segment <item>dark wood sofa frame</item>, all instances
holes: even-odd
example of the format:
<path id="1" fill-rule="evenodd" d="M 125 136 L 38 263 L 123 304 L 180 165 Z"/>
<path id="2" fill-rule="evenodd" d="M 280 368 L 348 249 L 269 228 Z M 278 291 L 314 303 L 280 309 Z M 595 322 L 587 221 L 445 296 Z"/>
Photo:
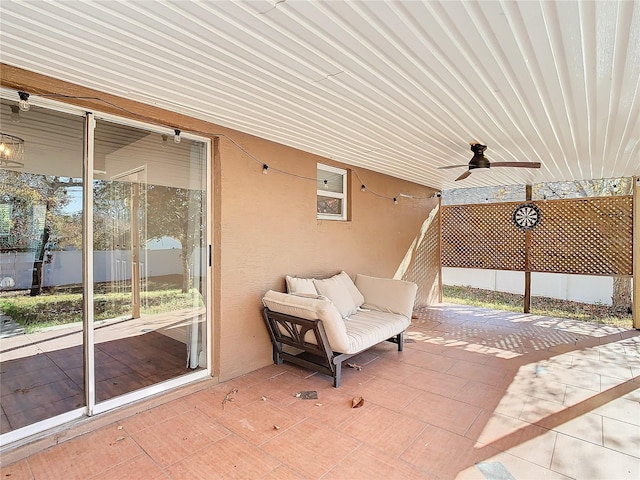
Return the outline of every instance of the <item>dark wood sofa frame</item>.
<path id="1" fill-rule="evenodd" d="M 321 320 L 310 320 L 272 311 L 266 306 L 263 310 L 263 317 L 271 339 L 273 351 L 273 360 L 276 365 L 280 365 L 285 360 L 292 363 L 333 377 L 333 384 L 335 388 L 340 387 L 342 362 L 362 352 L 348 354 L 332 351 L 324 328 Z M 386 340 L 398 344 L 398 351 L 403 351 L 404 331 Z M 304 339 L 308 332 L 312 332 L 316 343 L 305 342 Z M 288 346 L 302 351 L 300 353 L 294 354 L 284 351 L 284 346 Z"/>

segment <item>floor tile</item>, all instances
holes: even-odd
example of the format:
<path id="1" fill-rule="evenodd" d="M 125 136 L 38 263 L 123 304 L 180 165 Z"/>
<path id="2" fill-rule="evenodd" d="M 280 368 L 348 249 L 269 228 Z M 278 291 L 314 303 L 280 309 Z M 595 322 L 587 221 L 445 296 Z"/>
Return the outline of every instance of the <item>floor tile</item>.
<path id="1" fill-rule="evenodd" d="M 428 426 L 425 430 L 401 456 L 400 458 L 411 465 L 421 470 L 427 475 L 439 478 L 454 478 L 457 473 L 466 469 L 485 459 L 493 456 L 499 452 L 491 447 L 483 446 L 477 449 L 475 441 L 434 426 Z"/>
<path id="2" fill-rule="evenodd" d="M 141 454 L 142 450 L 134 441 L 115 426 L 109 426 L 97 431 L 86 434 L 57 446 L 36 454 L 28 459 L 32 473 L 36 479 L 60 480 L 84 480 L 128 461 Z"/>
<path id="3" fill-rule="evenodd" d="M 597 414 L 587 413 L 568 420 L 555 426 L 551 427 L 554 431 L 599 445 L 603 445 L 603 417 Z"/>
<path id="4" fill-rule="evenodd" d="M 298 423 L 304 420 L 305 416 L 294 413 L 289 409 L 282 407 L 268 399 L 263 400 L 265 401 L 254 402 L 246 406 L 228 413 L 218 419 L 221 424 L 234 433 L 255 445 L 260 445 L 281 434 L 289 428 Z"/>
<path id="5" fill-rule="evenodd" d="M 604 479 L 629 480 L 637 480 L 640 476 L 640 459 L 588 442 L 564 435 L 559 433 L 556 443 L 550 470 L 575 478 L 599 480 Z"/>
<path id="6" fill-rule="evenodd" d="M 471 405 L 438 395 L 427 392 L 425 392 L 405 408 L 402 413 L 409 415 L 423 422 L 428 423 L 458 434 L 463 435 L 473 423 L 482 410 L 479 407 Z"/>
<path id="7" fill-rule="evenodd" d="M 423 392 L 423 391 L 385 378 L 376 378 L 364 384 L 358 391 L 358 395 L 364 397 L 368 403 L 373 403 L 395 411 L 400 411 L 418 396 Z"/>
<path id="8" fill-rule="evenodd" d="M 376 377 L 392 380 L 397 382 L 401 382 L 407 378 L 417 374 L 423 370 L 419 367 L 399 360 L 398 359 L 392 360 L 387 357 L 382 357 L 375 360 L 369 367 L 370 368 L 375 369 Z"/>
<path id="9" fill-rule="evenodd" d="M 0 467 L 0 477 L 4 480 L 33 480 L 34 476 L 32 475 L 30 467 L 28 462 L 26 459 L 14 463 L 10 465 Z"/>
<path id="10" fill-rule="evenodd" d="M 471 362 L 462 361 L 458 361 L 445 373 L 452 375 L 479 382 L 496 387 L 506 387 L 511 381 L 510 371 L 496 367 L 490 369 L 483 365 Z"/>
<path id="11" fill-rule="evenodd" d="M 501 402 L 507 395 L 507 391 L 503 389 L 490 386 L 485 383 L 472 380 L 469 380 L 454 397 L 454 399 L 468 404 L 477 406 L 487 410 L 493 411 L 499 406 Z"/>
<path id="12" fill-rule="evenodd" d="M 446 372 L 456 363 L 455 359 L 445 357 L 440 354 L 436 354 L 416 349 L 408 349 L 402 353 L 402 362 L 411 365 L 424 369 L 432 370 L 440 372 Z"/>
<path id="13" fill-rule="evenodd" d="M 310 478 L 317 478 L 325 474 L 356 449 L 361 443 L 353 438 L 340 432 L 326 428 L 310 421 L 306 421 L 296 425 L 262 446 L 262 450 L 291 468 Z"/>
<path id="14" fill-rule="evenodd" d="M 306 480 L 306 477 L 299 473 L 294 471 L 288 467 L 281 465 L 267 474 L 260 479 L 263 480 Z"/>
<path id="15" fill-rule="evenodd" d="M 324 480 L 369 480 L 373 479 L 400 480 L 428 480 L 433 477 L 411 466 L 405 462 L 397 459 L 370 447 L 362 446 L 351 453 L 321 478 Z"/>
<path id="16" fill-rule="evenodd" d="M 170 478 L 151 458 L 145 455 L 140 455 L 128 461 L 109 469 L 102 473 L 91 478 L 91 480 L 113 480 L 117 479 L 136 480 L 147 480 L 151 479 L 158 480 L 170 480 Z"/>
<path id="17" fill-rule="evenodd" d="M 467 383 L 466 379 L 440 372 L 423 370 L 414 375 L 403 380 L 403 383 L 411 387 L 450 398 L 454 398 Z"/>
<path id="18" fill-rule="evenodd" d="M 456 480 L 496 480 L 501 479 L 505 480 L 509 479 L 528 480 L 570 480 L 570 477 L 565 476 L 510 454 L 506 453 L 500 453 L 492 457 L 486 459 L 462 471 L 455 476 Z"/>
<path id="19" fill-rule="evenodd" d="M 119 423 L 130 436 L 147 428 L 155 426 L 165 421 L 185 413 L 192 408 L 183 398 L 137 413 L 124 420 Z"/>
<path id="20" fill-rule="evenodd" d="M 258 448 L 253 446 L 244 440 L 234 435 L 230 435 L 211 445 L 194 453 L 181 461 L 170 466 L 166 470 L 172 480 L 201 480 L 234 479 L 243 479 L 250 480 L 260 478 L 271 473 L 280 466 L 280 462 Z"/>
<path id="21" fill-rule="evenodd" d="M 640 458 L 640 426 L 635 425 L 625 422 L 605 417 L 603 419 L 603 426 L 604 446 L 613 450 L 638 458 Z"/>
<path id="22" fill-rule="evenodd" d="M 624 398 L 614 398 L 594 410 L 594 412 L 605 417 L 640 426 L 640 402 L 635 401 Z"/>
<path id="23" fill-rule="evenodd" d="M 177 416 L 172 417 L 162 422 L 133 434 L 132 437 L 135 441 L 151 458 L 155 462 L 162 467 L 166 467 L 182 460 L 202 448 L 209 447 L 215 442 L 229 435 L 229 431 L 202 413 L 194 410 L 190 410 Z"/>
<path id="24" fill-rule="evenodd" d="M 500 451 L 504 451 L 538 465 L 548 468 L 551 460 L 556 434 L 543 427 L 510 417 L 485 411 L 478 417 L 465 436 L 484 445 L 490 446 Z"/>
<path id="25" fill-rule="evenodd" d="M 391 458 L 397 458 L 414 440 L 421 431 L 426 427 L 426 423 L 409 417 L 379 406 L 365 403 L 362 408 L 354 409 L 354 414 L 352 418 L 340 426 L 339 430 L 346 434 L 382 451 Z"/>

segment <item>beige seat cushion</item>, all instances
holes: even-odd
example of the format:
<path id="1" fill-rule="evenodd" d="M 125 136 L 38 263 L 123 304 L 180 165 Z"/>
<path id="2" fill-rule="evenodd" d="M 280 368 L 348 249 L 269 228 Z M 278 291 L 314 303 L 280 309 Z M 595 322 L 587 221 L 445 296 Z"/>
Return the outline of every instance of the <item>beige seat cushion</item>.
<path id="1" fill-rule="evenodd" d="M 372 310 L 368 311 L 360 311 L 345 321 L 349 345 L 347 350 L 341 353 L 356 353 L 393 337 L 402 332 L 409 326 L 410 322 L 404 315 Z"/>

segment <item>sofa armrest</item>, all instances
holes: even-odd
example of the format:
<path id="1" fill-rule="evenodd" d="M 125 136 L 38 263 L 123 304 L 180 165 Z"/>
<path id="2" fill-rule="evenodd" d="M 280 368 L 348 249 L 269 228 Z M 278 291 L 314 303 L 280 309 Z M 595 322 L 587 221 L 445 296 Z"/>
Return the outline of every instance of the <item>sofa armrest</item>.
<path id="1" fill-rule="evenodd" d="M 263 305 L 271 311 L 309 320 L 321 320 L 331 348 L 335 351 L 341 352 L 348 351 L 350 343 L 344 321 L 334 304 L 329 300 L 325 298 L 313 298 L 278 292 L 271 290 L 264 295 L 262 301 Z"/>
<path id="2" fill-rule="evenodd" d="M 358 274 L 355 280 L 355 285 L 365 298 L 364 303 L 361 307 L 384 312 L 389 312 L 402 315 L 411 320 L 415 299 L 417 292 L 417 284 L 401 280 L 374 277 Z"/>

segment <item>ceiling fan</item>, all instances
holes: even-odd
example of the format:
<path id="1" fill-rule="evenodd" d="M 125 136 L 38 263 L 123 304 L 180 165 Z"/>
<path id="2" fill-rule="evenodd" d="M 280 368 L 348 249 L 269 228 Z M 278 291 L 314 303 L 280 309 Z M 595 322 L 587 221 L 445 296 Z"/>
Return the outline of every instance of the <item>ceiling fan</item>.
<path id="1" fill-rule="evenodd" d="M 464 167 L 468 167 L 468 170 L 454 180 L 457 181 L 462 180 L 470 176 L 474 169 L 497 167 L 509 167 L 532 168 L 541 168 L 541 162 L 495 162 L 491 163 L 484 155 L 487 146 L 476 142 L 472 142 L 470 147 L 474 154 L 468 165 L 456 165 L 439 167 L 439 169 L 446 169 Z"/>

